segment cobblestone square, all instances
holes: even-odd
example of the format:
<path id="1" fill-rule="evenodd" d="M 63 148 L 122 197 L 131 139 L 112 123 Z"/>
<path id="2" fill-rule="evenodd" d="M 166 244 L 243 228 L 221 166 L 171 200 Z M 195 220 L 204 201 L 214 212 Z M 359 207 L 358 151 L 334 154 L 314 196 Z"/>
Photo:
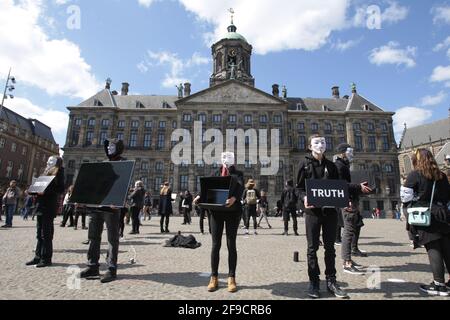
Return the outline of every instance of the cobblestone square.
<path id="1" fill-rule="evenodd" d="M 199 234 L 199 217 L 193 217 L 191 225 L 181 225 L 182 217 L 172 217 L 169 227 L 171 234 L 160 234 L 159 229 L 159 217 L 153 217 L 151 221 L 144 221 L 139 235 L 126 235 L 120 243 L 118 280 L 107 284 L 102 284 L 97 280 L 81 280 L 77 283 L 76 274 L 78 268 L 84 268 L 88 246 L 81 243 L 87 239 L 87 230 L 59 227 L 60 217 L 55 220 L 53 267 L 39 269 L 25 266 L 25 262 L 32 258 L 35 244 L 35 221 L 23 221 L 16 215 L 13 229 L 0 230 L 2 271 L 0 275 L 0 299 L 57 299 L 74 300 L 83 299 L 122 300 L 207 300 L 237 300 L 308 299 L 306 292 L 308 285 L 306 258 L 306 243 L 303 218 L 299 219 L 300 236 L 294 236 L 291 229 L 289 236 L 282 236 L 282 218 L 270 217 L 273 229 L 263 228 L 258 230 L 258 235 L 245 235 L 240 228 L 238 238 L 238 264 L 237 273 L 238 293 L 231 294 L 226 291 L 227 263 L 227 254 L 225 237 L 222 242 L 219 291 L 208 293 L 206 289 L 209 280 L 211 239 L 209 234 Z M 419 284 L 431 282 L 432 276 L 425 249 L 413 250 L 409 245 L 404 222 L 388 219 L 373 220 L 366 218 L 360 241 L 360 248 L 368 252 L 368 258 L 354 258 L 359 264 L 380 268 L 380 274 L 352 275 L 343 273 L 339 246 L 336 247 L 338 280 L 353 299 L 371 300 L 394 299 L 434 299 L 421 294 L 418 289 Z M 178 230 L 184 235 L 193 234 L 202 245 L 196 249 L 162 247 L 164 241 L 175 235 Z M 105 272 L 106 236 L 104 231 L 102 245 L 101 272 Z M 318 252 L 322 275 L 324 270 L 322 246 Z M 336 299 L 326 293 L 323 280 L 321 288 L 324 299 Z M 300 262 L 293 262 L 294 250 L 299 252 Z M 125 232 L 130 232 L 130 226 L 126 226 Z M 131 257 L 136 259 L 134 265 L 130 261 Z M 378 289 L 376 280 L 378 276 L 380 280 Z"/>

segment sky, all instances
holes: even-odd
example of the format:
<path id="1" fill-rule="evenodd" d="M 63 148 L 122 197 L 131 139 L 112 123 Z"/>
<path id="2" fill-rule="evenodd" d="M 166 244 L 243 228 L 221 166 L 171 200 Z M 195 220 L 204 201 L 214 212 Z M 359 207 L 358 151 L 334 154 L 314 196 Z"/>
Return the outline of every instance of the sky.
<path id="1" fill-rule="evenodd" d="M 112 78 L 112 89 L 120 91 L 122 81 L 130 83 L 130 94 L 177 95 L 176 84 L 187 81 L 191 82 L 193 93 L 208 88 L 212 68 L 211 45 L 224 35 L 231 19 L 229 9 L 234 9 L 234 25 L 253 47 L 252 70 L 256 87 L 269 93 L 273 84 L 286 85 L 289 97 L 331 97 L 331 87 L 338 85 L 342 96 L 351 92 L 351 83 L 355 83 L 359 93 L 386 111 L 395 111 L 394 128 L 398 142 L 404 123 L 411 127 L 448 117 L 450 102 L 450 1 L 339 0 L 76 0 L 0 0 L 0 83 L 3 88 L 10 66 L 17 81 L 13 94 L 16 98 L 5 100 L 5 106 L 26 117 L 36 118 L 51 127 L 57 143 L 64 147 L 68 120 L 68 106 L 75 106 L 105 87 L 105 79 Z"/>

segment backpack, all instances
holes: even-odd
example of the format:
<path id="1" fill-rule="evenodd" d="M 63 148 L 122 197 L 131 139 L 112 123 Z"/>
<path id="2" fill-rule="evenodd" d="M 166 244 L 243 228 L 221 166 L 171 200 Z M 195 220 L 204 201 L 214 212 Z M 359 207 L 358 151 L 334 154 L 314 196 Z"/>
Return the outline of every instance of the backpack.
<path id="1" fill-rule="evenodd" d="M 298 198 L 296 194 L 294 188 L 287 190 L 286 194 L 285 203 L 285 207 L 290 209 L 292 208 L 296 208 L 297 206 Z"/>
<path id="2" fill-rule="evenodd" d="M 257 204 L 257 200 L 256 193 L 255 189 L 250 189 L 252 190 L 247 190 L 246 197 L 246 203 L 249 205 L 255 205 Z"/>

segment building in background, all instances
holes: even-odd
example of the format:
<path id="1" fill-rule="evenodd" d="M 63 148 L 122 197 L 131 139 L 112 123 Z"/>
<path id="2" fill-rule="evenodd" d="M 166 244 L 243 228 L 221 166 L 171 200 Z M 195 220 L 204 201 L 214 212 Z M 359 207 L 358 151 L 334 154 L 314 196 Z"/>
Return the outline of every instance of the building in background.
<path id="1" fill-rule="evenodd" d="M 399 147 L 399 160 L 400 172 L 402 179 L 405 179 L 408 174 L 412 169 L 411 157 L 415 150 L 419 148 L 424 148 L 428 149 L 433 153 L 440 168 L 443 170 L 447 169 L 445 162 L 446 155 L 450 155 L 450 108 L 449 111 L 449 116 L 445 119 L 438 120 L 430 123 L 410 128 L 405 125 Z"/>
<path id="2" fill-rule="evenodd" d="M 0 117 L 0 184 L 3 189 L 7 186 L 10 180 L 17 180 L 19 187 L 24 188 L 31 184 L 33 177 L 39 176 L 45 168 L 49 156 L 54 155 L 59 155 L 59 147 L 55 141 L 50 127 L 35 119 L 27 119 L 5 107 L 2 107 Z"/>
<path id="3" fill-rule="evenodd" d="M 179 86 L 177 95 L 171 96 L 149 95 L 128 95 L 129 83 L 122 83 L 121 94 L 110 89 L 110 80 L 106 84 L 105 89 L 78 105 L 68 107 L 70 117 L 66 143 L 63 149 L 68 182 L 74 181 L 82 162 L 104 161 L 103 141 L 108 137 L 123 139 L 126 145 L 125 158 L 136 160 L 135 180 L 140 179 L 153 194 L 157 195 L 163 181 L 169 180 L 175 192 L 188 189 L 192 192 L 199 192 L 199 177 L 213 175 L 218 167 L 218 163 L 208 166 L 202 161 L 191 164 L 174 165 L 171 161 L 171 147 L 179 141 L 171 141 L 172 130 L 185 127 L 192 135 L 195 121 L 201 121 L 204 130 L 197 137 L 204 147 L 208 144 L 202 134 L 209 128 L 216 128 L 225 133 L 226 129 L 269 129 L 280 129 L 279 145 L 280 155 L 279 172 L 272 176 L 260 176 L 260 169 L 269 163 L 252 163 L 248 161 L 238 169 L 244 171 L 245 179 L 254 178 L 259 189 L 267 190 L 272 208 L 280 197 L 285 181 L 296 177 L 299 162 L 307 152 L 307 137 L 318 132 L 326 137 L 330 159 L 338 143 L 348 142 L 355 147 L 356 161 L 353 165 L 355 170 L 373 170 L 376 176 L 377 193 L 366 197 L 362 202 L 363 210 L 367 212 L 376 207 L 388 212 L 397 204 L 399 196 L 399 172 L 396 142 L 394 138 L 392 117 L 394 113 L 385 111 L 359 94 L 354 84 L 351 95 L 340 97 L 339 87 L 333 87 L 329 98 L 302 98 L 288 97 L 286 88 L 276 84 L 272 86 L 271 95 L 257 88 L 251 70 L 252 47 L 232 24 L 223 38 L 212 46 L 213 70 L 209 87 L 192 95 L 190 82 Z M 251 137 L 245 137 L 245 146 L 256 143 Z"/>

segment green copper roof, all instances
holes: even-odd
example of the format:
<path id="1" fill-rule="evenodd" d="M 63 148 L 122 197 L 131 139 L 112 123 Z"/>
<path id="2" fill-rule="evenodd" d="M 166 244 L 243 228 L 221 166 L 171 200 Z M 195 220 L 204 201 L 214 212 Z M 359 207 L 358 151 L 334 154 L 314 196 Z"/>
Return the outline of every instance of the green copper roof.
<path id="1" fill-rule="evenodd" d="M 247 40 L 240 34 L 236 32 L 229 32 L 222 38 L 224 39 L 239 40 L 243 40 L 241 41 L 247 42 Z"/>

